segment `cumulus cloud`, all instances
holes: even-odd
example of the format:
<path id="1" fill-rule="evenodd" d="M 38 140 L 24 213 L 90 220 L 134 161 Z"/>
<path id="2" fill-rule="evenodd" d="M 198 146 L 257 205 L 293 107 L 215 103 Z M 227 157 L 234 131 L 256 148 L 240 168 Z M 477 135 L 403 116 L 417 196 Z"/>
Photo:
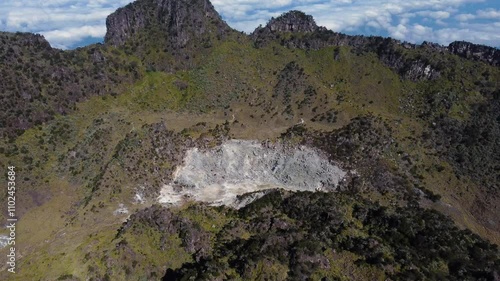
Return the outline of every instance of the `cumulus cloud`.
<path id="1" fill-rule="evenodd" d="M 454 40 L 466 40 L 500 47 L 500 40 L 495 29 L 496 23 L 500 21 L 500 12 L 495 5 L 483 0 L 308 0 L 281 0 L 273 1 L 251 0 L 212 0 L 213 4 L 225 20 L 235 29 L 251 33 L 259 24 L 264 25 L 269 19 L 289 10 L 300 10 L 312 15 L 318 24 L 338 32 L 357 34 L 390 36 L 402 40 L 418 43 L 424 40 L 447 44 Z M 43 34 L 54 47 L 69 48 L 77 46 L 86 38 L 101 40 L 105 33 L 105 17 L 118 8 L 132 2 L 132 0 L 47 0 L 43 1 L 33 0 L 8 0 L 0 3 L 0 29 L 8 31 L 25 31 Z"/>
<path id="2" fill-rule="evenodd" d="M 17 1 L 3 1 L 0 5 L 0 30 L 9 31 L 33 32 L 44 35 L 51 45 L 55 47 L 65 49 L 77 46 L 80 41 L 89 38 L 94 38 L 94 42 L 102 39 L 105 34 L 105 20 L 107 16 L 119 7 L 127 4 L 133 0 L 122 0 L 118 1 L 106 0 L 47 0 L 43 1 L 33 0 L 19 0 Z"/>
<path id="3" fill-rule="evenodd" d="M 477 16 L 478 18 L 489 19 L 500 19 L 500 10 L 492 9 L 488 9 L 486 10 L 478 10 L 477 12 Z"/>
<path id="4" fill-rule="evenodd" d="M 476 16 L 472 14 L 468 13 L 469 14 L 458 14 L 456 17 L 457 20 L 462 22 L 471 20 L 476 18 Z"/>
<path id="5" fill-rule="evenodd" d="M 435 19 L 446 19 L 450 17 L 450 12 L 444 11 L 422 11 L 415 13 L 420 16 L 429 17 Z"/>
<path id="6" fill-rule="evenodd" d="M 477 10 L 475 14 L 468 13 L 466 14 L 460 14 L 456 16 L 456 19 L 462 22 L 471 20 L 476 19 L 489 19 L 496 20 L 500 19 L 500 10 L 498 10 L 490 8 L 491 9 L 481 10 Z"/>
<path id="7" fill-rule="evenodd" d="M 99 38 L 104 37 L 106 30 L 105 26 L 101 25 L 84 25 L 86 26 L 68 28 L 61 30 L 55 30 L 43 32 L 44 37 L 50 42 L 54 42 L 53 47 L 65 49 L 68 46 L 72 46 L 79 42 L 88 37 Z M 63 43 L 56 43 L 61 42 Z"/>

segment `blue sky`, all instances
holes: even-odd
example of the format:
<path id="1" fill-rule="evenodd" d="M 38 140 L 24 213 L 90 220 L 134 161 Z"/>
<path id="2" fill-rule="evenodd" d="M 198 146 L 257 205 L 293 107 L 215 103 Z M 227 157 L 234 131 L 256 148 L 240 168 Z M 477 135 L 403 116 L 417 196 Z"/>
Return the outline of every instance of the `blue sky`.
<path id="1" fill-rule="evenodd" d="M 464 40 L 480 44 L 500 47 L 500 0 L 279 0 L 273 1 L 251 0 L 211 0 L 215 7 L 226 21 L 235 29 L 251 33 L 259 24 L 264 24 L 272 17 L 293 9 L 313 15 L 317 23 L 334 31 L 353 34 L 390 36 L 397 39 L 420 44 L 424 40 L 446 45 L 455 40 Z M 105 17 L 118 8 L 133 1 L 129 0 L 3 0 L 0 4 L 0 31 L 19 31 L 40 33 L 56 48 L 69 49 L 101 41 L 106 31 L 105 24 Z"/>

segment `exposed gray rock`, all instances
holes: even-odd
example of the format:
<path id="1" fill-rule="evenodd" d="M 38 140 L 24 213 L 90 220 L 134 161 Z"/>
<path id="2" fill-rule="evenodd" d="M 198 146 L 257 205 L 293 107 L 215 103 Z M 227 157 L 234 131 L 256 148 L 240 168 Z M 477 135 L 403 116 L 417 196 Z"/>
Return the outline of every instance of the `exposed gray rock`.
<path id="1" fill-rule="evenodd" d="M 118 208 L 112 213 L 116 216 L 126 214 L 130 213 L 129 212 L 128 208 L 122 203 L 121 202 L 118 206 Z"/>
<path id="2" fill-rule="evenodd" d="M 307 15 L 303 12 L 294 10 L 286 13 L 277 18 L 272 18 L 266 26 L 266 28 L 273 32 L 313 32 L 319 29 L 311 15 Z"/>
<path id="3" fill-rule="evenodd" d="M 446 47 L 436 43 L 425 41 L 419 46 L 422 48 L 437 52 L 443 53 L 448 51 Z"/>
<path id="4" fill-rule="evenodd" d="M 8 245 L 9 237 L 6 235 L 0 235 L 0 249 L 4 248 Z"/>
<path id="5" fill-rule="evenodd" d="M 264 145 L 256 141 L 230 140 L 216 148 L 204 151 L 194 148 L 187 151 L 183 165 L 177 168 L 171 184 L 164 186 L 158 199 L 160 203 L 178 203 L 186 197 L 197 201 L 208 202 L 215 205 L 222 205 L 241 206 L 242 200 L 237 200 L 237 196 L 250 192 L 275 188 L 281 188 L 296 191 L 334 190 L 346 173 L 316 151 L 304 146 L 292 148 L 280 144 Z"/>
<path id="6" fill-rule="evenodd" d="M 448 51 L 453 54 L 458 55 L 465 58 L 485 62 L 494 66 L 500 66 L 500 51 L 499 49 L 487 46 L 474 44 L 469 42 L 461 41 L 456 41 L 451 43 L 448 47 Z"/>
<path id="7" fill-rule="evenodd" d="M 209 26 L 215 26 L 216 31 L 222 34 L 230 29 L 215 10 L 212 4 L 207 0 L 198 0 L 194 1 L 180 0 L 144 0 L 134 2 L 124 7 L 119 9 L 108 17 L 106 21 L 107 31 L 105 38 L 105 43 L 116 46 L 122 45 L 135 34 L 149 30 L 157 30 L 161 31 L 172 45 L 178 47 L 184 47 L 190 39 L 202 37 L 207 34 L 213 32 Z"/>

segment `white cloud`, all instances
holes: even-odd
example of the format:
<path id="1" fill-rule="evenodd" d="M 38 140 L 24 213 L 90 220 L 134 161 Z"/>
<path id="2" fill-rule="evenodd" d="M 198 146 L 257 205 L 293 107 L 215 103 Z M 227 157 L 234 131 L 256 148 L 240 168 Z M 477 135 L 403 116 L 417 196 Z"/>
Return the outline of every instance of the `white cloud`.
<path id="1" fill-rule="evenodd" d="M 468 14 L 460 14 L 456 16 L 456 19 L 462 22 L 471 20 L 476 19 L 500 19 L 500 10 L 492 9 L 488 9 L 484 10 L 479 10 L 474 14 L 466 13 Z"/>
<path id="2" fill-rule="evenodd" d="M 486 10 L 478 10 L 477 12 L 477 16 L 478 18 L 489 19 L 500 19 L 500 11 L 495 9 L 488 9 Z"/>
<path id="3" fill-rule="evenodd" d="M 457 20 L 462 22 L 471 20 L 476 18 L 476 16 L 472 14 L 468 13 L 469 14 L 460 14 L 455 17 Z"/>
<path id="4" fill-rule="evenodd" d="M 446 19 L 450 17 L 450 13 L 446 11 L 426 11 L 422 13 L 422 15 L 430 17 L 434 19 Z"/>
<path id="5" fill-rule="evenodd" d="M 413 29 L 413 35 L 419 37 L 417 36 L 422 36 L 428 34 L 429 34 L 432 32 L 432 28 L 418 24 L 415 24 L 412 29 Z"/>
<path id="6" fill-rule="evenodd" d="M 95 38 L 104 37 L 106 30 L 105 26 L 99 25 L 90 26 L 88 25 L 84 25 L 86 26 L 68 28 L 63 30 L 55 30 L 43 32 L 40 33 L 50 42 L 53 42 L 54 47 L 58 48 L 65 49 L 86 38 L 87 37 L 93 37 Z"/>
<path id="7" fill-rule="evenodd" d="M 389 33 L 391 37 L 402 40 L 403 39 L 407 38 L 407 37 L 409 30 L 404 24 L 398 24 L 398 25 L 389 29 Z"/>
<path id="8" fill-rule="evenodd" d="M 122 0 L 118 1 L 106 0 L 47 0 L 43 1 L 31 0 L 19 0 L 17 1 L 5 1 L 0 4 L 0 30 L 30 32 L 39 33 L 45 36 L 52 46 L 65 49 L 73 46 L 80 41 L 89 37 L 102 38 L 105 33 L 105 20 L 107 16 L 118 8 L 132 2 L 132 0 Z"/>
<path id="9" fill-rule="evenodd" d="M 420 42 L 425 40 L 442 44 L 447 44 L 453 41 L 459 41 L 463 40 L 487 45 L 500 46 L 500 35 L 496 31 L 500 26 L 500 21 L 492 24 L 464 24 L 449 28 L 432 29 L 428 27 L 420 25 L 416 25 L 409 27 L 411 31 L 407 33 L 406 37 L 411 41 Z"/>

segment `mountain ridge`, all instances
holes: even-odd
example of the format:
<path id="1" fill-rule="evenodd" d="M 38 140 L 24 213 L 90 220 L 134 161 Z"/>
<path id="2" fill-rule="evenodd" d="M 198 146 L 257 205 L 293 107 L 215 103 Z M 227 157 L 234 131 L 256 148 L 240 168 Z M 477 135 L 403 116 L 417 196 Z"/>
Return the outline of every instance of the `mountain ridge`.
<path id="1" fill-rule="evenodd" d="M 497 67 L 500 62 L 500 50 L 495 48 L 462 41 L 453 42 L 447 47 L 432 43 L 424 42 L 420 45 L 403 42 L 394 39 L 375 36 L 353 36 L 335 32 L 316 25 L 312 16 L 296 11 L 287 12 L 276 19 L 271 19 L 265 27 L 258 27 L 249 35 L 244 35 L 231 29 L 220 17 L 209 1 L 198 1 L 193 16 L 200 26 L 208 26 L 197 31 L 197 28 L 187 26 L 185 21 L 189 21 L 186 12 L 190 6 L 184 1 L 147 0 L 134 2 L 120 9 L 108 17 L 107 24 L 109 29 L 107 33 L 104 45 L 96 44 L 64 52 L 52 48 L 41 35 L 26 33 L 3 33 L 2 46 L 3 52 L 1 56 L 3 62 L 13 68 L 23 67 L 16 61 L 8 59 L 9 45 L 25 48 L 38 41 L 45 58 L 50 58 L 52 53 L 74 58 L 76 54 L 98 50 L 95 58 L 106 59 L 101 50 L 110 47 L 114 47 L 127 54 L 137 55 L 147 70 L 157 70 L 171 72 L 177 69 L 190 69 L 200 64 L 196 54 L 203 56 L 209 53 L 212 45 L 225 40 L 242 40 L 230 38 L 251 38 L 257 47 L 278 40 L 280 44 L 289 48 L 318 49 L 330 46 L 350 46 L 361 52 L 376 52 L 380 59 L 406 79 L 416 80 L 425 79 L 436 79 L 440 75 L 438 66 L 428 55 L 407 59 L 404 55 L 405 50 L 420 49 L 438 54 L 447 53 L 453 54 L 469 60 L 484 62 Z M 52 118 L 55 113 L 63 114 L 72 108 L 74 101 L 70 101 L 60 104 L 48 104 L 47 112 L 54 113 L 36 115 L 31 121 L 21 116 L 14 127 L 0 130 L 3 136 L 13 136 L 34 125 Z M 66 82 L 62 79 L 59 91 L 65 95 L 83 91 L 79 86 Z M 0 108 L 5 112 L 20 110 L 26 115 L 27 111 L 32 110 L 30 103 L 25 106 L 16 105 Z M 160 26 L 140 35 L 147 21 L 149 26 Z M 136 77 L 135 62 L 130 61 L 127 67 Z M 171 12 L 176 4 L 183 12 L 178 17 Z M 167 20 L 184 24 L 182 28 L 169 26 Z M 113 80 L 130 82 L 137 79 L 115 77 Z M 44 84 L 46 80 L 36 81 L 40 75 L 35 74 L 33 83 Z M 107 77 L 106 69 L 94 69 Z M 298 28 L 289 32 L 290 23 Z M 87 93 L 90 97 L 96 94 L 93 90 Z M 7 94 L 8 90 L 4 84 L 2 90 Z M 207 23 L 207 19 L 215 19 L 215 23 L 211 22 Z M 32 81 L 27 81 L 21 84 L 30 85 Z M 23 38 L 14 42 L 10 38 Z M 50 72 L 59 72 L 62 70 L 51 70 Z M 300 36 L 291 35 L 286 34 L 300 34 Z M 103 92 L 111 93 L 111 89 Z M 4 106 L 10 104 L 4 101 Z M 171 37 L 170 33 L 177 34 Z M 147 17 L 144 13 L 150 13 Z M 17 92 L 26 91 L 21 89 Z"/>

